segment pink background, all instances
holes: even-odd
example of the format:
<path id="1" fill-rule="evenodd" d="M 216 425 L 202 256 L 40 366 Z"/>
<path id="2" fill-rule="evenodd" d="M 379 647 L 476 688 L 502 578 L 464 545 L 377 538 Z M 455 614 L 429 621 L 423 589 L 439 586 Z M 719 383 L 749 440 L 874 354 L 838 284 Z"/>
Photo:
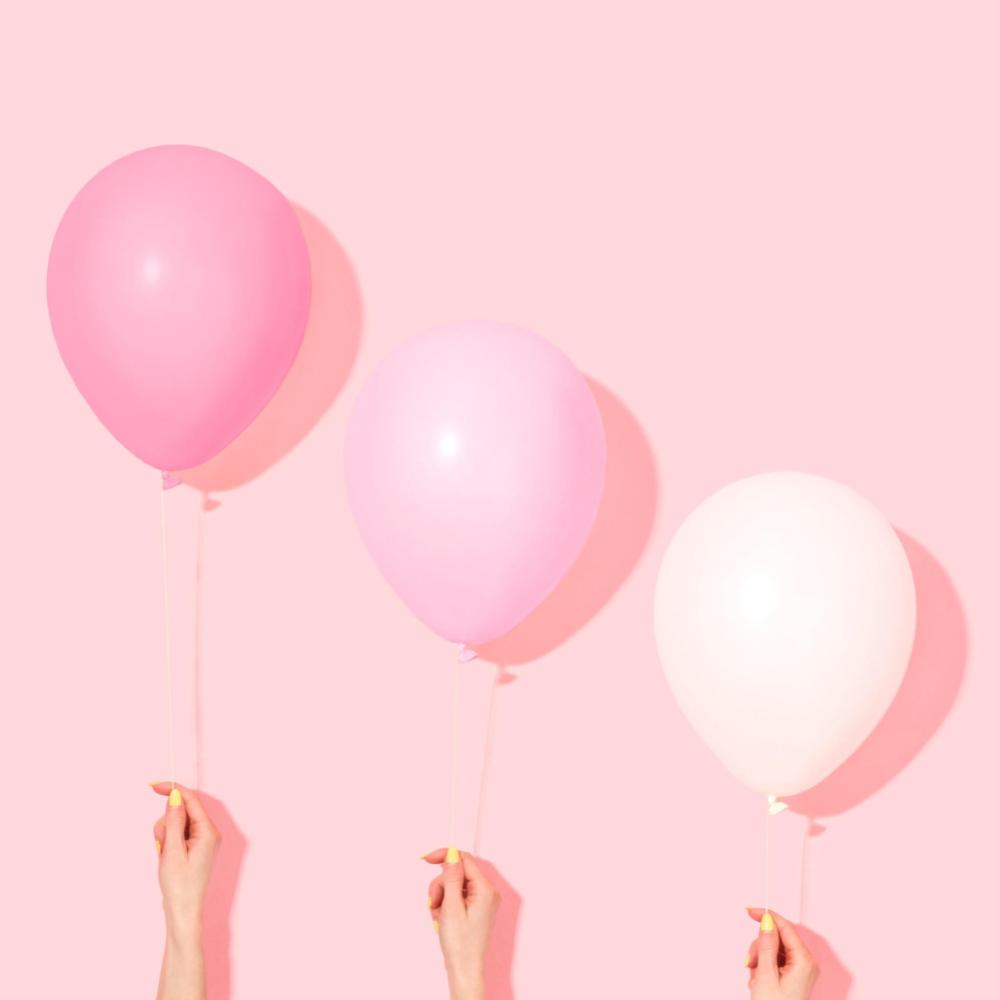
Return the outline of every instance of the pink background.
<path id="1" fill-rule="evenodd" d="M 166 773 L 156 476 L 111 440 L 74 390 L 48 330 L 44 291 L 47 247 L 65 204 L 111 158 L 160 141 L 208 144 L 258 168 L 302 208 L 318 290 L 306 346 L 287 388 L 229 455 L 190 478 L 215 498 L 206 512 L 188 487 L 169 493 L 182 776 L 200 779 L 228 833 L 209 930 L 215 998 L 445 996 L 441 963 L 423 900 L 430 873 L 417 857 L 446 836 L 452 653 L 398 603 L 365 554 L 346 507 L 340 456 L 349 407 L 367 373 L 394 345 L 419 328 L 466 317 L 491 317 L 535 328 L 571 355 L 593 382 L 610 434 L 609 492 L 594 538 L 563 588 L 493 655 L 509 666 L 496 690 L 485 782 L 483 768 L 493 671 L 481 660 L 463 674 L 462 846 L 478 846 L 509 886 L 492 973 L 497 998 L 741 996 L 751 925 L 739 908 L 762 899 L 762 804 L 719 767 L 679 715 L 655 658 L 650 609 L 657 561 L 680 518 L 711 489 L 749 472 L 786 467 L 827 474 L 864 492 L 905 535 L 917 578 L 921 617 L 914 662 L 899 699 L 874 737 L 843 770 L 774 821 L 774 904 L 809 927 L 826 969 L 821 997 L 866 999 L 983 995 L 996 933 L 996 744 L 997 664 L 996 284 L 1000 219 L 995 6 L 988 3 L 359 4 L 17 4 L 6 14 L 1 53 L 4 360 L 0 390 L 4 435 L 0 911 L 5 996 L 152 996 L 162 940 L 151 826 L 161 804 L 144 785 Z"/>

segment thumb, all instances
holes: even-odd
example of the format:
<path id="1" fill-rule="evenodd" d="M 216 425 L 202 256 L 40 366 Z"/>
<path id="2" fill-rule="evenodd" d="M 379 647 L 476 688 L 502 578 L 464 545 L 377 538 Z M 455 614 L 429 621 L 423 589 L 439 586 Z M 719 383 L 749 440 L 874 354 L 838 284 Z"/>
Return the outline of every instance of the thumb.
<path id="1" fill-rule="evenodd" d="M 459 910 L 464 911 L 465 906 L 463 893 L 464 889 L 465 875 L 460 853 L 456 848 L 449 847 L 442 867 L 441 881 L 444 893 L 442 905 L 442 911 L 446 913 L 450 911 L 455 912 Z"/>
<path id="2" fill-rule="evenodd" d="M 755 976 L 759 982 L 776 984 L 779 980 L 778 960 L 780 941 L 771 912 L 765 912 L 760 922 L 760 931 L 757 946 L 757 960 Z"/>
<path id="3" fill-rule="evenodd" d="M 164 828 L 163 850 L 168 853 L 186 850 L 185 836 L 187 816 L 180 791 L 175 788 L 169 794 L 166 812 L 163 820 Z"/>

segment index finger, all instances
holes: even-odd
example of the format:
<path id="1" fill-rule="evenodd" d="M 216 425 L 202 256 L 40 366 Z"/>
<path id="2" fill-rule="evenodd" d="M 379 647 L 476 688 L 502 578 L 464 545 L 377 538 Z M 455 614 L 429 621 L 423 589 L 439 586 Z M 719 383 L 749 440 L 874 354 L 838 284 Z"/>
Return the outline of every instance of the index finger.
<path id="1" fill-rule="evenodd" d="M 197 840 L 206 837 L 212 837 L 216 836 L 216 830 L 202 804 L 194 792 L 185 786 L 175 785 L 169 781 L 151 784 L 154 791 L 167 797 L 175 786 L 180 793 L 187 813 L 189 835 L 189 839 Z"/>
<path id="2" fill-rule="evenodd" d="M 769 910 L 774 922 L 786 954 L 790 957 L 797 955 L 804 957 L 809 956 L 809 952 L 792 922 L 773 910 Z M 747 908 L 747 912 L 751 918 L 759 923 L 765 912 L 762 908 Z"/>
<path id="3" fill-rule="evenodd" d="M 462 857 L 465 875 L 466 879 L 472 888 L 480 890 L 489 889 L 493 888 L 487 877 L 479 867 L 474 857 L 467 853 L 463 852 Z"/>

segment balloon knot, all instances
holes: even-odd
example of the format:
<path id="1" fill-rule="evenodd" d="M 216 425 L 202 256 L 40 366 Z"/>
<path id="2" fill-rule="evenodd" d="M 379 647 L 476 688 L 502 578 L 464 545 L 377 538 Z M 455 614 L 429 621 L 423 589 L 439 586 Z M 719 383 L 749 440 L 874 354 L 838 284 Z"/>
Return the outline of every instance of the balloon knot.
<path id="1" fill-rule="evenodd" d="M 460 646 L 458 654 L 458 661 L 461 663 L 466 663 L 478 658 L 478 653 L 463 643 Z"/>
<path id="2" fill-rule="evenodd" d="M 780 813 L 788 808 L 787 803 L 779 801 L 775 795 L 768 795 L 768 813 L 772 816 Z"/>
<path id="3" fill-rule="evenodd" d="M 161 474 L 162 478 L 163 490 L 169 490 L 181 484 L 181 479 L 174 473 L 163 471 Z"/>

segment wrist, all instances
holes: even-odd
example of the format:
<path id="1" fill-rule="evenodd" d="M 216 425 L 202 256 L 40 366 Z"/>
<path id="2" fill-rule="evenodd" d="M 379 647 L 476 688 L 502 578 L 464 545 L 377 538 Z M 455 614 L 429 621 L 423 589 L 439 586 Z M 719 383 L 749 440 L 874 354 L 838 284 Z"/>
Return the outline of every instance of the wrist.
<path id="1" fill-rule="evenodd" d="M 181 952 L 194 951 L 200 951 L 202 940 L 202 923 L 200 914 L 180 914 L 166 911 L 166 937 L 168 945 Z"/>
<path id="2" fill-rule="evenodd" d="M 485 1000 L 486 993 L 484 976 L 480 973 L 460 975 L 452 973 L 449 974 L 450 1000 Z"/>

